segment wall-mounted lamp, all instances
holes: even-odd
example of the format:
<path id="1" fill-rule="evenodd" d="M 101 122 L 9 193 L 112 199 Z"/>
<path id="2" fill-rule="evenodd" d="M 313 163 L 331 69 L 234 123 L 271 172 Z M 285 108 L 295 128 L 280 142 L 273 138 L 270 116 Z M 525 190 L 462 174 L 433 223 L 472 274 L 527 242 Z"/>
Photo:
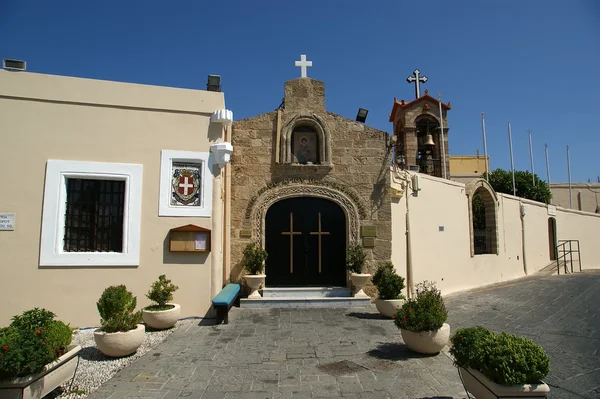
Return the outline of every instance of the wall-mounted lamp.
<path id="1" fill-rule="evenodd" d="M 231 154 L 233 150 L 232 144 L 228 142 L 221 142 L 211 145 L 210 149 L 211 153 L 213 153 L 215 157 L 214 163 L 222 167 L 226 164 L 230 162 Z"/>
<path id="2" fill-rule="evenodd" d="M 356 118 L 356 121 L 364 123 L 366 120 L 368 112 L 368 110 L 361 108 L 359 108 Z"/>

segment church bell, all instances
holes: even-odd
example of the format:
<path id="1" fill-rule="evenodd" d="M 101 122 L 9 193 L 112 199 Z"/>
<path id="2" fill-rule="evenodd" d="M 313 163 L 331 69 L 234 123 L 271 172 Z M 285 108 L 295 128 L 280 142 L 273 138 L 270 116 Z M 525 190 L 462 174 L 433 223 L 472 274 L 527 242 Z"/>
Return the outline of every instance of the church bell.
<path id="1" fill-rule="evenodd" d="M 434 146 L 433 138 L 431 134 L 427 134 L 425 137 L 425 139 L 423 145 L 428 146 Z"/>

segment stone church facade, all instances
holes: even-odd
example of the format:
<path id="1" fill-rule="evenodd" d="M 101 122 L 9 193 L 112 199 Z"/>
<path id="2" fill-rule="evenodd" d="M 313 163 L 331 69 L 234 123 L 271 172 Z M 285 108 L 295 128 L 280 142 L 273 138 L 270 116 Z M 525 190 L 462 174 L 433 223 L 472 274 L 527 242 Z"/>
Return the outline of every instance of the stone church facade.
<path id="1" fill-rule="evenodd" d="M 348 244 L 357 243 L 363 245 L 367 253 L 366 272 L 374 272 L 377 264 L 391 260 L 391 236 L 390 175 L 389 171 L 393 146 L 387 133 L 327 111 L 325 107 L 325 83 L 309 78 L 298 78 L 285 83 L 285 97 L 282 106 L 274 111 L 234 122 L 232 129 L 233 154 L 231 160 L 231 280 L 238 281 L 244 272 L 241 264 L 243 248 L 251 241 L 258 242 L 270 254 L 265 264 L 266 286 L 332 286 L 348 285 L 345 269 L 345 250 Z"/>

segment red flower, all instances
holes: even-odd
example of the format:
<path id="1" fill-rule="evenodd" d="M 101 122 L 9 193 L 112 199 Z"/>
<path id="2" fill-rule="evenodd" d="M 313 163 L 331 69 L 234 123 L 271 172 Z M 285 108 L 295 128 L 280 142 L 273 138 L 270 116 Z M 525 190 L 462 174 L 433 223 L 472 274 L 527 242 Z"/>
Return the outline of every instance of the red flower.
<path id="1" fill-rule="evenodd" d="M 41 335 L 41 331 L 40 330 L 36 330 L 35 333 L 39 335 L 40 333 Z"/>
<path id="2" fill-rule="evenodd" d="M 46 331 L 46 328 L 42 328 L 42 331 Z"/>
<path id="3" fill-rule="evenodd" d="M 9 346 L 7 345 L 5 345 L 1 348 L 5 351 L 9 349 Z"/>
<path id="4" fill-rule="evenodd" d="M 47 344 L 47 341 L 45 340 L 42 342 L 45 344 Z"/>
<path id="5" fill-rule="evenodd" d="M 0 361 L 2 359 L 2 355 L 0 355 Z"/>

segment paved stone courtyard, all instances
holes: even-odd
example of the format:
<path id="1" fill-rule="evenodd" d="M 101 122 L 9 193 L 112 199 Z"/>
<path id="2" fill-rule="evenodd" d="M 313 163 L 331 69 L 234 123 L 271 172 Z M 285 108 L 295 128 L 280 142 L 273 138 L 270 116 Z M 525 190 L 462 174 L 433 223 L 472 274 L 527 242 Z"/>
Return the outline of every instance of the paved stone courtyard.
<path id="1" fill-rule="evenodd" d="M 450 359 L 443 353 L 433 357 L 419 356 L 409 351 L 402 343 L 399 331 L 390 319 L 381 319 L 374 307 L 353 309 L 231 309 L 229 325 L 209 326 L 194 324 L 185 331 L 177 330 L 160 345 L 107 382 L 91 398 L 174 398 L 178 397 L 210 399 L 217 398 L 311 398 L 343 396 L 353 398 L 465 397 L 457 373 Z"/>
<path id="2" fill-rule="evenodd" d="M 550 398 L 600 398 L 600 270 L 589 270 L 582 273 L 557 276 L 533 276 L 472 291 L 449 296 L 445 298 L 449 314 L 448 322 L 453 329 L 481 324 L 495 331 L 505 331 L 529 337 L 535 342 L 541 345 L 551 358 L 551 371 L 544 381 L 550 385 Z"/>
<path id="3" fill-rule="evenodd" d="M 450 358 L 444 353 L 434 356 L 420 356 L 409 351 L 402 342 L 399 332 L 390 319 L 381 319 L 374 307 L 359 309 L 232 309 L 229 325 L 212 326 L 205 322 L 195 323 L 187 329 L 178 329 L 161 344 L 118 374 L 88 398 L 93 399 L 146 398 L 160 399 L 189 398 L 248 398 L 253 399 L 342 397 L 357 398 L 462 398 L 466 396 Z M 452 329 L 480 324 L 498 331 L 506 331 L 528 336 L 542 345 L 551 357 L 551 374 L 545 379 L 551 386 L 551 398 L 600 398 L 600 272 L 587 272 L 583 274 L 564 276 L 533 276 L 477 290 L 450 295 L 446 299 Z"/>

